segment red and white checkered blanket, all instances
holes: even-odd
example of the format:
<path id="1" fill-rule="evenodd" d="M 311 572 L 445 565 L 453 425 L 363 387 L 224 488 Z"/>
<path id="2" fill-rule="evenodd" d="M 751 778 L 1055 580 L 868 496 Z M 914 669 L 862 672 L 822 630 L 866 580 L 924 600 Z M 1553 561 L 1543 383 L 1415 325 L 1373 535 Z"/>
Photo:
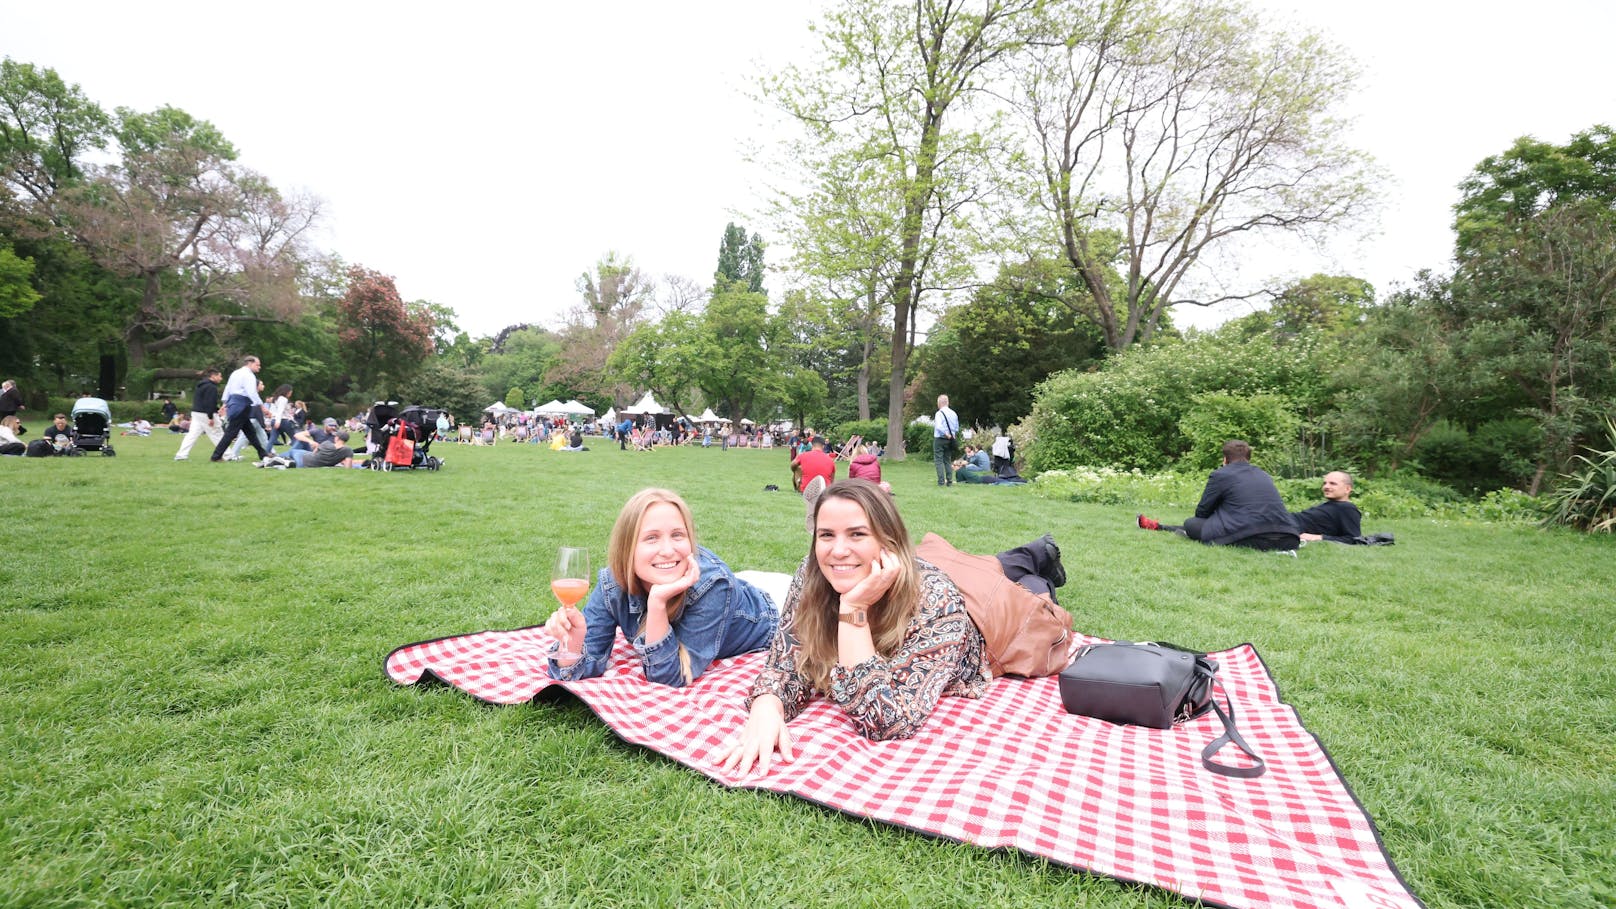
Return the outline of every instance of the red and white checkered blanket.
<path id="1" fill-rule="evenodd" d="M 1115 725 L 1063 712 L 1056 679 L 997 679 L 983 699 L 944 698 L 922 730 L 909 740 L 874 742 L 860 736 L 836 705 L 818 698 L 792 723 L 796 761 L 772 764 L 767 777 L 738 777 L 715 766 L 727 742 L 745 721 L 742 701 L 763 662 L 760 652 L 718 662 L 690 688 L 676 689 L 647 682 L 630 647 L 620 636 L 608 672 L 600 678 L 564 683 L 550 680 L 542 650 L 550 641 L 540 627 L 450 637 L 399 647 L 384 660 L 387 677 L 406 686 L 432 676 L 488 703 L 518 704 L 557 683 L 582 700 L 622 739 L 660 752 L 728 787 L 769 789 L 894 825 L 988 848 L 1014 848 L 1077 869 L 1167 889 L 1212 906 L 1388 909 L 1421 906 L 1384 853 L 1375 829 L 1322 748 L 1279 695 L 1265 665 L 1250 644 L 1212 654 L 1222 667 L 1219 676 L 1237 707 L 1240 730 L 1270 769 L 1251 781 L 1214 775 L 1201 767 L 1200 750 L 1223 730 L 1212 713 L 1170 730 Z M 1217 757 L 1238 762 L 1244 758 L 1228 747 Z"/>

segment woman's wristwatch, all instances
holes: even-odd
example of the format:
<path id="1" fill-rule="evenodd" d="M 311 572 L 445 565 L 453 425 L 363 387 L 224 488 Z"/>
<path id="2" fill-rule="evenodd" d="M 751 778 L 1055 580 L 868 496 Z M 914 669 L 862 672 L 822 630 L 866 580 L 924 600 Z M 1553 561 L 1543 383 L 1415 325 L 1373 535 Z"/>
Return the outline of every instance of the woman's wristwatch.
<path id="1" fill-rule="evenodd" d="M 864 606 L 855 604 L 852 608 L 839 610 L 838 615 L 839 621 L 861 628 L 868 626 L 868 615 L 867 610 Z"/>

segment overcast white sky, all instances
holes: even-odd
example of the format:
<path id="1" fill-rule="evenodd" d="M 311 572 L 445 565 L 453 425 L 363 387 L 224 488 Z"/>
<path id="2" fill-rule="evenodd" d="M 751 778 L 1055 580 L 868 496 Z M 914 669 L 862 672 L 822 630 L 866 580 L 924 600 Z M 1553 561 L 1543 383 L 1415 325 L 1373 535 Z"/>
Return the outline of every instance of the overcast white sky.
<path id="1" fill-rule="evenodd" d="M 750 73 L 803 56 L 812 41 L 805 24 L 822 3 L 703 0 L 688 4 L 630 0 L 526 5 L 480 2 L 433 4 L 290 0 L 275 4 L 0 0 L 0 55 L 52 68 L 105 108 L 175 106 L 215 123 L 241 152 L 241 160 L 283 188 L 306 188 L 326 201 L 323 247 L 395 277 L 403 297 L 447 304 L 475 336 L 519 321 L 553 325 L 576 300 L 574 280 L 610 249 L 630 256 L 645 272 L 710 280 L 723 227 L 738 211 L 748 230 L 767 230 L 743 214 L 757 210 L 761 176 L 742 160 L 746 147 L 767 141 L 765 114 L 743 95 Z M 1366 71 L 1351 113 L 1357 140 L 1393 178 L 1373 237 L 1341 236 L 1322 256 L 1256 255 L 1241 278 L 1329 271 L 1362 276 L 1383 289 L 1421 269 L 1446 267 L 1455 186 L 1476 163 L 1526 133 L 1556 143 L 1596 123 L 1616 121 L 1616 83 L 1607 70 L 1616 6 L 1604 0 L 1450 4 L 1408 0 L 1257 0 L 1255 6 L 1321 31 L 1354 54 Z"/>

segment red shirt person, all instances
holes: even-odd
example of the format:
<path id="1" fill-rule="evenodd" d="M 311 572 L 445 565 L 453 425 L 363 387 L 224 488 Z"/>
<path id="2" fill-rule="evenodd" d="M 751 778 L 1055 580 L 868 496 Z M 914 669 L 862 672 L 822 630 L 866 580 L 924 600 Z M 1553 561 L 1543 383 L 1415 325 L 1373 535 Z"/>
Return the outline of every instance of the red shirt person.
<path id="1" fill-rule="evenodd" d="M 835 460 L 825 451 L 825 442 L 823 438 L 815 438 L 811 449 L 794 457 L 791 463 L 800 473 L 797 486 L 799 493 L 816 476 L 823 477 L 827 486 L 835 480 Z"/>

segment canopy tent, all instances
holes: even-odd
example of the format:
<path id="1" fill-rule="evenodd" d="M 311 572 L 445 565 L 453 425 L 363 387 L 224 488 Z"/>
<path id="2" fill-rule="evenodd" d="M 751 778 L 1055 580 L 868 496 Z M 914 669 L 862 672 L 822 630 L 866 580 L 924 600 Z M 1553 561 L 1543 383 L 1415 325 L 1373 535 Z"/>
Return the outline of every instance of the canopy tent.
<path id="1" fill-rule="evenodd" d="M 655 401 L 652 393 L 648 391 L 637 403 L 624 409 L 622 413 L 635 415 L 668 413 L 665 409 Z"/>
<path id="2" fill-rule="evenodd" d="M 608 425 L 616 425 L 618 421 L 617 414 L 615 408 L 609 408 L 607 412 L 601 417 L 601 422 Z"/>
<path id="3" fill-rule="evenodd" d="M 562 404 L 559 400 L 554 399 L 534 409 L 536 413 L 542 415 L 563 415 L 567 413 L 566 405 Z"/>
<path id="4" fill-rule="evenodd" d="M 583 404 L 575 399 L 572 399 L 560 406 L 570 415 L 595 415 L 595 410 Z"/>
<path id="5" fill-rule="evenodd" d="M 741 425 L 750 426 L 755 425 L 754 421 L 746 418 L 743 418 L 740 422 Z"/>
<path id="6" fill-rule="evenodd" d="M 506 406 L 503 402 L 497 401 L 484 409 L 484 412 L 499 414 L 509 413 L 517 409 Z"/>
<path id="7" fill-rule="evenodd" d="M 694 421 L 698 423 L 727 423 L 729 421 L 714 414 L 708 406 Z"/>

